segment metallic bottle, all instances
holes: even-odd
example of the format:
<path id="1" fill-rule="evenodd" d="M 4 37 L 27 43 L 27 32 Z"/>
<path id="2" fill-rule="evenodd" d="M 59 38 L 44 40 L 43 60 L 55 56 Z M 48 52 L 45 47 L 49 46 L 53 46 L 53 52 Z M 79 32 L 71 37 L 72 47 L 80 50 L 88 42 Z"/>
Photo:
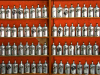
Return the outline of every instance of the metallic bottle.
<path id="1" fill-rule="evenodd" d="M 68 37 L 69 35 L 69 27 L 67 26 L 67 22 L 64 28 L 64 36 Z"/>
<path id="2" fill-rule="evenodd" d="M 85 7 L 85 3 L 82 9 L 82 17 L 87 17 L 87 7 Z"/>
<path id="3" fill-rule="evenodd" d="M 21 4 L 18 9 L 18 19 L 23 19 L 23 8 L 21 8 Z"/>
<path id="4" fill-rule="evenodd" d="M 98 55 L 99 53 L 99 47 L 95 41 L 95 43 L 93 47 L 93 55 Z"/>
<path id="5" fill-rule="evenodd" d="M 88 46 L 87 44 L 87 55 L 92 55 L 92 44 L 91 46 L 90 41 Z"/>
<path id="6" fill-rule="evenodd" d="M 17 19 L 17 14 L 18 12 L 14 4 L 14 8 L 12 10 L 12 19 Z"/>
<path id="7" fill-rule="evenodd" d="M 99 11 L 100 13 L 98 5 L 96 3 L 96 7 L 94 9 L 94 17 L 99 17 Z"/>
<path id="8" fill-rule="evenodd" d="M 9 59 L 7 66 L 7 74 L 12 74 L 12 63 L 11 65 L 10 61 Z"/>
<path id="9" fill-rule="evenodd" d="M 12 47 L 12 54 L 13 56 L 17 56 L 17 47 L 14 42 L 14 45 Z"/>
<path id="10" fill-rule="evenodd" d="M 36 47 L 36 55 L 41 55 L 42 53 L 41 54 L 42 48 L 40 44 L 40 42 L 38 42 L 38 45 Z"/>
<path id="11" fill-rule="evenodd" d="M 65 45 L 63 47 L 63 55 L 68 55 L 68 46 L 66 42 L 65 41 Z"/>
<path id="12" fill-rule="evenodd" d="M 29 54 L 31 55 L 35 55 L 35 45 L 32 43 L 31 47 L 30 45 L 30 50 Z"/>
<path id="13" fill-rule="evenodd" d="M 11 27 L 9 27 L 9 23 L 5 29 L 6 31 L 6 37 L 11 37 Z"/>
<path id="14" fill-rule="evenodd" d="M 39 25 L 37 29 L 37 37 L 42 37 L 42 32 L 43 30 L 40 24 Z"/>
<path id="15" fill-rule="evenodd" d="M 74 55 L 74 44 L 73 46 L 71 41 L 71 45 L 69 47 L 69 55 Z"/>
<path id="16" fill-rule="evenodd" d="M 4 29 L 3 24 L 1 24 L 0 31 L 0 37 L 5 37 L 5 27 Z"/>
<path id="17" fill-rule="evenodd" d="M 13 25 L 12 30 L 12 37 L 17 37 L 17 27 L 16 29 L 15 25 Z"/>
<path id="18" fill-rule="evenodd" d="M 42 73 L 42 64 L 40 60 L 39 63 L 37 65 L 37 73 Z"/>
<path id="19" fill-rule="evenodd" d="M 77 37 L 81 37 L 81 27 L 79 26 L 79 22 L 78 25 L 76 28 L 76 35 Z"/>
<path id="20" fill-rule="evenodd" d="M 58 63 L 57 65 L 56 61 L 54 61 L 53 66 L 53 74 L 57 74 L 58 68 Z"/>
<path id="21" fill-rule="evenodd" d="M 60 45 L 60 41 L 57 47 L 57 55 L 62 55 L 62 46 Z"/>
<path id="22" fill-rule="evenodd" d="M 59 74 L 63 74 L 64 72 L 64 64 L 62 62 L 62 60 L 61 60 L 58 67 L 58 72 Z"/>
<path id="23" fill-rule="evenodd" d="M 24 10 L 24 18 L 27 19 L 29 18 L 29 9 L 27 8 L 27 4 L 26 7 Z"/>
<path id="24" fill-rule="evenodd" d="M 47 74 L 48 72 L 48 64 L 45 59 L 45 63 L 43 65 L 43 73 Z"/>
<path id="25" fill-rule="evenodd" d="M 6 47 L 6 54 L 7 56 L 11 56 L 11 46 L 9 42 L 8 41 L 8 45 Z"/>
<path id="26" fill-rule="evenodd" d="M 70 28 L 70 36 L 73 37 L 75 36 L 75 27 L 73 26 L 73 22 L 72 25 Z"/>
<path id="27" fill-rule="evenodd" d="M 53 42 L 52 49 L 52 55 L 56 55 L 56 47 L 54 43 Z"/>
<path id="28" fill-rule="evenodd" d="M 36 37 L 36 28 L 33 23 L 33 26 L 31 28 L 31 37 Z"/>
<path id="29" fill-rule="evenodd" d="M 24 74 L 24 65 L 21 60 L 21 63 L 19 65 L 19 72 L 20 74 Z"/>
<path id="30" fill-rule="evenodd" d="M 48 55 L 48 47 L 46 43 L 46 41 L 43 46 L 43 55 Z"/>
<path id="31" fill-rule="evenodd" d="M 100 65 L 99 60 L 96 66 L 96 74 L 100 74 Z"/>
<path id="32" fill-rule="evenodd" d="M 18 64 L 16 63 L 16 59 L 13 65 L 13 73 L 16 74 L 18 73 Z"/>
<path id="33" fill-rule="evenodd" d="M 56 18 L 56 8 L 54 4 L 53 3 L 52 12 L 52 18 Z"/>
<path id="34" fill-rule="evenodd" d="M 23 37 L 23 28 L 20 23 L 20 26 L 18 28 L 18 37 Z"/>
<path id="35" fill-rule="evenodd" d="M 96 26 L 94 28 L 94 36 L 99 37 L 100 35 L 100 26 L 99 28 L 98 23 L 96 23 Z"/>
<path id="36" fill-rule="evenodd" d="M 24 33 L 25 37 L 30 37 L 30 28 L 26 22 L 26 27 L 24 27 Z"/>
<path id="37" fill-rule="evenodd" d="M 66 4 L 65 7 L 63 9 L 63 17 L 68 17 L 68 9 Z"/>
<path id="38" fill-rule="evenodd" d="M 47 8 L 44 4 L 44 7 L 42 9 L 42 18 L 47 18 Z"/>
<path id="39" fill-rule="evenodd" d="M 90 22 L 90 26 L 88 28 L 88 36 L 91 36 L 89 37 L 94 36 L 94 28 Z"/>
<path id="40" fill-rule="evenodd" d="M 86 46 L 83 41 L 83 45 L 81 47 L 81 55 L 86 55 Z"/>
<path id="41" fill-rule="evenodd" d="M 0 65 L 1 69 L 0 70 L 1 74 L 6 74 L 6 63 L 5 65 L 4 60 L 2 60 L 2 63 Z"/>
<path id="42" fill-rule="evenodd" d="M 76 17 L 81 17 L 81 6 L 80 8 L 79 4 L 77 4 L 76 11 Z"/>
<path id="43" fill-rule="evenodd" d="M 60 3 L 59 6 L 57 9 L 57 17 L 62 17 L 62 8 Z"/>
<path id="44" fill-rule="evenodd" d="M 45 25 L 43 28 L 43 37 L 47 37 L 48 35 L 48 27 L 46 26 L 46 22 Z"/>
<path id="45" fill-rule="evenodd" d="M 39 7 L 39 3 L 38 6 L 36 9 L 36 18 L 41 18 L 41 8 Z"/>
<path id="46" fill-rule="evenodd" d="M 6 51 L 5 53 L 5 47 L 3 43 L 2 44 L 0 47 L 1 51 L 1 55 L 4 56 L 5 56 Z"/>
<path id="47" fill-rule="evenodd" d="M 27 41 L 26 44 L 24 47 L 24 55 L 29 55 L 29 46 Z"/>
<path id="48" fill-rule="evenodd" d="M 1 13 L 0 16 L 1 14 L 1 19 L 5 19 L 5 8 L 4 10 L 3 6 L 2 4 L 0 11 L 1 9 Z"/>
<path id="49" fill-rule="evenodd" d="M 36 65 L 34 61 L 33 62 L 31 65 L 31 73 L 36 73 Z"/>
<path id="50" fill-rule="evenodd" d="M 72 4 L 71 3 L 71 7 L 69 9 L 69 17 L 74 17 L 74 8 Z"/>
<path id="51" fill-rule="evenodd" d="M 79 64 L 77 66 L 77 74 L 82 74 L 82 65 L 80 61 L 79 60 Z"/>
<path id="52" fill-rule="evenodd" d="M 90 7 L 88 9 L 88 17 L 93 17 L 93 8 L 90 3 Z"/>
<path id="53" fill-rule="evenodd" d="M 9 8 L 9 4 L 8 7 L 6 10 L 6 19 L 11 19 L 11 9 Z"/>
<path id="54" fill-rule="evenodd" d="M 25 73 L 30 73 L 30 62 L 29 64 L 28 59 L 25 65 Z"/>
<path id="55" fill-rule="evenodd" d="M 84 74 L 89 74 L 89 65 L 87 64 L 87 60 L 84 65 Z"/>
<path id="56" fill-rule="evenodd" d="M 87 36 L 87 27 L 85 23 L 84 22 L 84 26 L 82 28 L 82 36 L 85 37 Z"/>
<path id="57" fill-rule="evenodd" d="M 57 37 L 57 27 L 55 26 L 55 22 L 54 25 L 52 28 L 52 35 L 53 37 Z"/>
<path id="58" fill-rule="evenodd" d="M 70 74 L 70 65 L 67 60 L 67 63 L 65 65 L 65 74 Z"/>
<path id="59" fill-rule="evenodd" d="M 71 65 L 71 74 L 76 74 L 76 65 L 73 60 L 73 63 Z"/>
<path id="60" fill-rule="evenodd" d="M 32 8 L 30 10 L 30 18 L 35 18 L 35 9 L 32 5 Z"/>
<path id="61" fill-rule="evenodd" d="M 61 37 L 63 36 L 63 28 L 60 23 L 60 26 L 58 28 L 58 36 Z"/>
<path id="62" fill-rule="evenodd" d="M 93 64 L 93 60 L 92 63 L 90 66 L 90 74 L 95 74 L 95 65 Z"/>
<path id="63" fill-rule="evenodd" d="M 18 47 L 18 55 L 23 55 L 24 54 L 23 49 L 24 51 L 24 48 L 22 44 L 22 42 L 20 42 L 20 45 Z"/>
<path id="64" fill-rule="evenodd" d="M 77 41 L 77 45 L 75 47 L 75 55 L 80 55 L 80 46 Z"/>

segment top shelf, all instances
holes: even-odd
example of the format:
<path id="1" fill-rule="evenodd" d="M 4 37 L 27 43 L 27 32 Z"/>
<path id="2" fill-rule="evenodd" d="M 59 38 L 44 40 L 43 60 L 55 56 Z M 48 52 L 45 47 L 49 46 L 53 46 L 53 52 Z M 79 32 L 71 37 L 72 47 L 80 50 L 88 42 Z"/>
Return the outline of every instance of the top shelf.
<path id="1" fill-rule="evenodd" d="M 1 1 L 50 1 L 48 0 L 0 0 Z"/>

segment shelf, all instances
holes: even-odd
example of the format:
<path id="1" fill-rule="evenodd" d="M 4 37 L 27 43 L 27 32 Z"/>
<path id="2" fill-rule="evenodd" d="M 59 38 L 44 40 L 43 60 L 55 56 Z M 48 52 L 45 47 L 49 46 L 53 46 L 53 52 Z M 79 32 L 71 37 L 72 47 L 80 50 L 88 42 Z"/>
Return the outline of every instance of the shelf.
<path id="1" fill-rule="evenodd" d="M 100 75 L 98 74 L 67 74 L 70 75 Z M 66 74 L 51 74 L 54 75 L 68 75 Z"/>
<path id="2" fill-rule="evenodd" d="M 53 38 L 100 38 L 100 37 L 50 37 Z"/>

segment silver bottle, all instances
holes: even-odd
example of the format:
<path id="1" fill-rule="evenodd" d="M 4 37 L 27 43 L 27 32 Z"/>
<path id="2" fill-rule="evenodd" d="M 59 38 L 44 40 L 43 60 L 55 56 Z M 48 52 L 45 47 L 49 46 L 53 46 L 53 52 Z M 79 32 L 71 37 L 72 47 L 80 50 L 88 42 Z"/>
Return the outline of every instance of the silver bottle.
<path id="1" fill-rule="evenodd" d="M 96 74 L 100 74 L 100 65 L 99 60 L 96 66 Z"/>
<path id="2" fill-rule="evenodd" d="M 93 47 L 93 55 L 98 55 L 99 53 L 99 47 L 95 41 L 95 43 Z"/>
<path id="3" fill-rule="evenodd" d="M 2 74 L 6 74 L 6 63 L 5 65 L 4 61 L 3 59 L 1 64 L 0 65 L 1 70 L 0 68 L 1 75 Z"/>
<path id="4" fill-rule="evenodd" d="M 14 8 L 12 10 L 12 19 L 17 19 L 17 14 L 18 12 L 14 4 Z"/>
<path id="5" fill-rule="evenodd" d="M 54 43 L 53 42 L 52 49 L 52 55 L 56 55 L 56 47 Z"/>
<path id="6" fill-rule="evenodd" d="M 96 7 L 94 9 L 94 17 L 99 17 L 99 8 L 97 4 L 96 3 Z"/>
<path id="7" fill-rule="evenodd" d="M 80 46 L 77 41 L 77 45 L 75 47 L 75 55 L 80 55 Z"/>
<path id="8" fill-rule="evenodd" d="M 40 60 L 39 63 L 37 65 L 37 73 L 42 73 L 42 64 Z"/>
<path id="9" fill-rule="evenodd" d="M 70 36 L 73 37 L 75 36 L 75 27 L 73 26 L 73 22 L 72 25 L 70 28 Z"/>
<path id="10" fill-rule="evenodd" d="M 36 73 L 36 65 L 34 61 L 33 62 L 31 65 L 31 73 Z"/>
<path id="11" fill-rule="evenodd" d="M 7 74 L 12 74 L 12 63 L 11 65 L 10 61 L 9 59 L 7 66 Z"/>
<path id="12" fill-rule="evenodd" d="M 76 11 L 76 17 L 81 17 L 81 6 L 80 8 L 79 4 L 77 4 Z"/>
<path id="13" fill-rule="evenodd" d="M 67 63 L 65 65 L 65 74 L 70 74 L 70 65 L 67 60 Z"/>
<path id="14" fill-rule="evenodd" d="M 11 37 L 11 27 L 9 27 L 9 23 L 5 29 L 6 33 L 5 31 L 6 34 L 6 37 Z"/>
<path id="15" fill-rule="evenodd" d="M 19 72 L 20 74 L 24 74 L 24 65 L 21 60 L 21 63 L 19 65 Z"/>
<path id="16" fill-rule="evenodd" d="M 13 73 L 16 74 L 18 73 L 18 64 L 16 63 L 16 59 L 13 65 Z"/>
<path id="17" fill-rule="evenodd" d="M 66 17 L 67 19 L 68 15 L 68 9 L 66 4 L 65 7 L 63 9 L 63 17 Z"/>
<path id="18" fill-rule="evenodd" d="M 17 27 L 16 29 L 15 25 L 13 25 L 12 30 L 12 37 L 17 37 Z"/>
<path id="19" fill-rule="evenodd" d="M 53 66 L 53 74 L 57 74 L 58 70 L 58 63 L 57 65 L 56 61 L 54 61 Z"/>
<path id="20" fill-rule="evenodd" d="M 58 72 L 59 74 L 63 74 L 64 72 L 64 64 L 62 62 L 62 60 L 61 60 L 58 67 Z"/>
<path id="21" fill-rule="evenodd" d="M 92 44 L 91 46 L 90 41 L 88 46 L 87 44 L 87 55 L 92 55 Z"/>
<path id="22" fill-rule="evenodd" d="M 1 24 L 0 31 L 0 37 L 5 37 L 5 27 L 4 29 L 3 24 Z"/>
<path id="23" fill-rule="evenodd" d="M 47 37 L 48 35 L 48 27 L 46 26 L 46 22 L 45 25 L 43 28 L 43 37 Z"/>
<path id="24" fill-rule="evenodd" d="M 92 63 L 90 66 L 90 74 L 95 74 L 95 65 L 93 64 L 93 60 Z"/>
<path id="25" fill-rule="evenodd" d="M 6 10 L 6 19 L 11 19 L 11 9 L 9 8 L 9 4 L 8 7 Z"/>
<path id="26" fill-rule="evenodd" d="M 69 27 L 67 26 L 67 22 L 64 28 L 64 36 L 67 37 L 69 36 Z"/>
<path id="27" fill-rule="evenodd" d="M 39 25 L 37 29 L 37 37 L 42 37 L 42 32 L 43 30 L 40 24 Z"/>
<path id="28" fill-rule="evenodd" d="M 25 37 L 30 37 L 30 28 L 26 22 L 26 27 L 24 27 L 24 33 Z"/>
<path id="29" fill-rule="evenodd" d="M 17 56 L 17 47 L 15 43 L 14 44 L 12 47 L 12 54 L 13 56 Z"/>
<path id="30" fill-rule="evenodd" d="M 74 55 L 74 44 L 73 46 L 71 41 L 71 45 L 69 47 L 69 55 Z"/>
<path id="31" fill-rule="evenodd" d="M 32 46 L 31 44 L 29 54 L 31 55 L 35 55 L 35 46 L 32 42 Z"/>
<path id="32" fill-rule="evenodd" d="M 27 41 L 26 44 L 24 47 L 24 55 L 29 55 L 29 46 Z"/>
<path id="33" fill-rule="evenodd" d="M 42 9 L 42 18 L 47 18 L 47 8 L 44 4 L 44 7 Z"/>
<path id="34" fill-rule="evenodd" d="M 62 17 L 62 8 L 60 3 L 59 6 L 57 9 L 57 17 Z"/>
<path id="35" fill-rule="evenodd" d="M 57 27 L 55 26 L 55 22 L 54 25 L 52 28 L 52 35 L 53 37 L 57 37 Z"/>
<path id="36" fill-rule="evenodd" d="M 43 55 L 48 55 L 48 47 L 46 43 L 46 41 L 43 46 Z"/>
<path id="37" fill-rule="evenodd" d="M 83 45 L 81 47 L 81 55 L 86 55 L 86 46 L 83 41 Z"/>
<path id="38" fill-rule="evenodd" d="M 88 9 L 88 17 L 93 17 L 93 8 L 90 3 L 90 7 Z"/>
<path id="39" fill-rule="evenodd" d="M 1 51 L 1 55 L 4 56 L 5 56 L 6 52 L 5 51 L 5 47 L 3 43 L 2 44 L 0 47 Z"/>
<path id="40" fill-rule="evenodd" d="M 8 45 L 6 47 L 6 54 L 7 56 L 11 56 L 11 46 L 9 42 L 8 41 Z"/>
<path id="41" fill-rule="evenodd" d="M 57 55 L 62 55 L 62 46 L 60 45 L 60 41 L 57 47 Z"/>
<path id="42" fill-rule="evenodd" d="M 68 55 L 68 46 L 66 42 L 65 41 L 65 45 L 63 47 L 63 55 Z"/>
<path id="43" fill-rule="evenodd" d="M 87 60 L 84 65 L 84 74 L 89 74 L 89 65 L 87 64 Z"/>
<path id="44" fill-rule="evenodd" d="M 85 37 L 87 36 L 87 27 L 85 23 L 84 22 L 84 26 L 82 28 L 82 36 Z"/>
<path id="45" fill-rule="evenodd" d="M 77 66 L 77 74 L 82 74 L 82 65 L 80 61 L 79 60 L 79 64 Z"/>
<path id="46" fill-rule="evenodd" d="M 23 7 L 22 9 L 20 4 L 18 10 L 18 19 L 23 19 Z"/>
<path id="47" fill-rule="evenodd" d="M 58 36 L 61 37 L 63 36 L 63 28 L 60 23 L 60 26 L 58 28 Z"/>
<path id="48" fill-rule="evenodd" d="M 29 9 L 27 8 L 27 4 L 26 7 L 24 10 L 24 18 L 27 19 L 29 18 Z"/>
<path id="49" fill-rule="evenodd" d="M 96 26 L 94 28 L 94 36 L 99 37 L 100 35 L 100 26 L 99 28 L 98 23 L 96 23 Z"/>
<path id="50" fill-rule="evenodd" d="M 56 8 L 54 4 L 53 3 L 52 12 L 52 18 L 56 18 Z"/>
<path id="51" fill-rule="evenodd" d="M 85 3 L 82 9 L 82 17 L 87 17 L 87 7 L 85 7 Z"/>
<path id="52" fill-rule="evenodd" d="M 20 26 L 18 28 L 18 37 L 23 37 L 23 28 L 20 23 Z"/>
<path id="53" fill-rule="evenodd" d="M 91 36 L 89 37 L 94 36 L 94 28 L 90 22 L 90 26 L 88 28 L 88 36 Z"/>
<path id="54" fill-rule="evenodd" d="M 48 72 L 48 64 L 45 59 L 45 63 L 43 65 L 43 73 L 47 74 Z"/>
<path id="55" fill-rule="evenodd" d="M 29 64 L 28 59 L 25 65 L 25 73 L 30 73 L 30 62 Z"/>
<path id="56" fill-rule="evenodd" d="M 32 5 L 32 8 L 30 10 L 30 18 L 35 18 L 35 9 Z"/>
<path id="57" fill-rule="evenodd" d="M 42 48 L 40 44 L 40 42 L 38 42 L 38 45 L 36 47 L 36 55 L 41 55 L 42 53 L 41 54 Z"/>
<path id="58" fill-rule="evenodd" d="M 41 8 L 39 7 L 39 3 L 38 6 L 36 9 L 36 18 L 41 18 Z"/>
<path id="59" fill-rule="evenodd" d="M 71 65 L 71 74 L 76 74 L 76 65 L 73 60 L 73 63 Z"/>
<path id="60" fill-rule="evenodd" d="M 24 51 L 24 48 L 22 44 L 22 42 L 20 42 L 20 45 L 18 47 L 18 55 L 23 55 L 24 54 L 23 49 Z"/>
<path id="61" fill-rule="evenodd" d="M 76 28 L 76 35 L 77 37 L 81 37 L 81 28 L 78 22 L 78 26 Z"/>
<path id="62" fill-rule="evenodd" d="M 31 37 L 36 37 L 36 28 L 33 23 L 33 26 L 31 28 Z"/>
<path id="63" fill-rule="evenodd" d="M 0 13 L 1 16 L 1 19 L 5 19 L 5 8 L 4 10 L 3 6 L 2 4 L 0 11 L 1 11 L 1 15 Z"/>
<path id="64" fill-rule="evenodd" d="M 74 8 L 72 4 L 71 3 L 71 7 L 69 9 L 69 17 L 74 17 Z"/>

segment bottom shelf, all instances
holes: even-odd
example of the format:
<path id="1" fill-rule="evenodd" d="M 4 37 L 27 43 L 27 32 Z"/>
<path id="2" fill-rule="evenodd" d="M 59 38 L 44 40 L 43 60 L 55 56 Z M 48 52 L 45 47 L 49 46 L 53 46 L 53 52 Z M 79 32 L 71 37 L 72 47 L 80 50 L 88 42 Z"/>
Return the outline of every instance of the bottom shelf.
<path id="1" fill-rule="evenodd" d="M 100 74 L 51 74 L 54 75 L 100 75 Z"/>

